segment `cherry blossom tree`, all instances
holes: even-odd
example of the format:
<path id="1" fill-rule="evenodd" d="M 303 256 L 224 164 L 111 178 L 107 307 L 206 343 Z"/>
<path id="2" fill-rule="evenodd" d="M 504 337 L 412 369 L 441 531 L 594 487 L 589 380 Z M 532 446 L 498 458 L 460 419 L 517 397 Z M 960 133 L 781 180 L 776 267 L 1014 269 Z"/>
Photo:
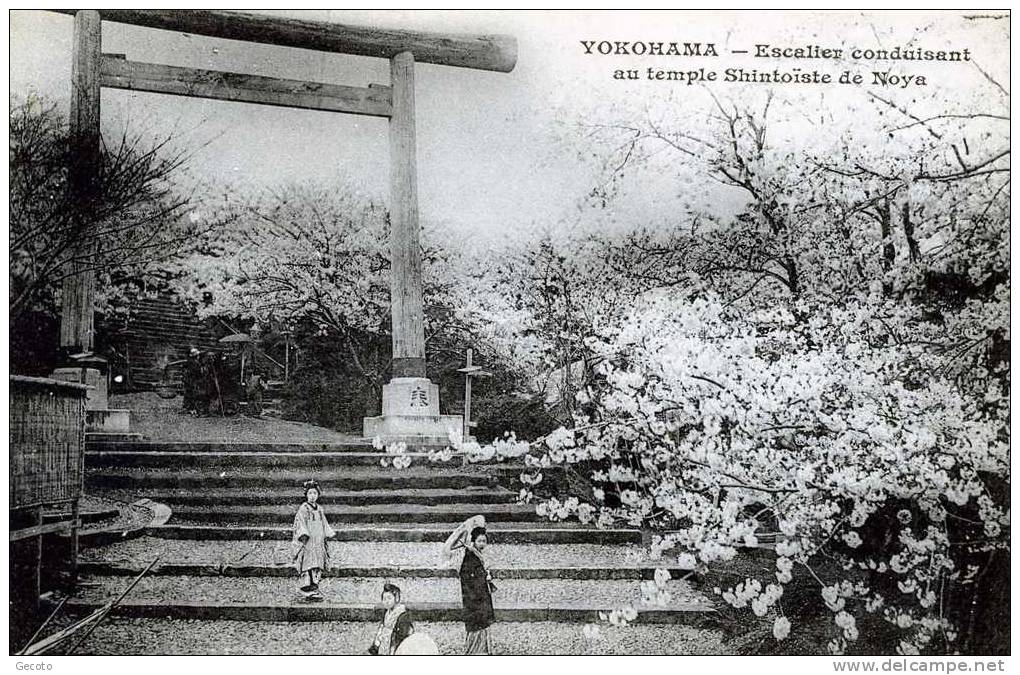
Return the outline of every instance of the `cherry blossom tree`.
<path id="1" fill-rule="evenodd" d="M 180 293 L 194 302 L 203 316 L 235 317 L 261 325 L 309 326 L 317 339 L 335 344 L 338 360 L 354 369 L 377 402 L 390 365 L 389 226 L 386 205 L 363 192 L 354 181 L 340 180 L 340 186 L 295 185 L 269 191 L 236 208 L 241 215 L 221 231 L 207 251 L 191 257 L 177 283 Z M 494 307 L 481 294 L 485 284 L 475 283 L 469 271 L 477 262 L 463 258 L 446 231 L 427 225 L 422 248 L 426 350 L 430 366 L 440 372 L 460 368 L 467 344 L 491 357 L 487 365 L 505 351 L 497 348 L 498 336 L 487 319 Z"/>
<path id="2" fill-rule="evenodd" d="M 89 251 L 90 268 L 102 274 L 151 266 L 183 255 L 186 247 L 205 231 L 205 223 L 189 217 L 192 193 L 173 182 L 188 157 L 173 147 L 172 138 L 149 139 L 126 129 L 102 145 L 97 205 L 92 221 L 83 228 L 75 216 L 75 209 L 67 189 L 68 149 L 67 123 L 54 106 L 34 96 L 18 103 L 12 100 L 10 114 L 11 168 L 9 255 L 11 259 L 9 308 L 13 317 L 48 304 L 61 281 L 82 251 Z"/>
<path id="3" fill-rule="evenodd" d="M 187 179 L 183 172 L 189 157 L 169 136 L 154 137 L 133 131 L 128 123 L 104 135 L 99 163 L 96 202 L 88 223 L 82 223 L 67 186 L 69 162 L 67 117 L 53 104 L 34 96 L 10 101 L 10 178 L 9 303 L 14 368 L 45 372 L 52 368 L 61 283 L 72 270 L 90 270 L 96 273 L 96 311 L 108 311 L 124 306 L 123 296 L 147 281 L 160 278 L 202 244 L 213 230 L 230 217 L 205 185 Z M 201 200 L 205 206 L 200 210 L 194 205 Z"/>
<path id="4" fill-rule="evenodd" d="M 615 186 L 640 167 L 676 165 L 679 176 L 705 176 L 729 195 L 731 211 L 688 209 L 673 228 L 640 227 L 601 242 L 584 265 L 608 271 L 632 296 L 609 311 L 600 305 L 578 329 L 595 372 L 570 423 L 536 444 L 510 439 L 491 445 L 456 444 L 475 458 L 524 458 L 523 498 L 537 498 L 539 512 L 553 519 L 650 527 L 659 533 L 652 551 L 688 565 L 713 565 L 775 537 L 775 562 L 769 574 L 717 590 L 724 601 L 772 620 L 777 641 L 799 628 L 784 608 L 782 595 L 796 574 L 815 583 L 817 603 L 832 614 L 831 653 L 853 650 L 863 617 L 876 616 L 897 635 L 899 653 L 973 651 L 981 624 L 975 613 L 989 607 L 1009 549 L 1009 421 L 1008 120 L 988 98 L 989 111 L 922 113 L 871 94 L 865 124 L 809 142 L 773 128 L 773 97 L 754 108 L 714 98 L 707 125 L 695 132 L 648 117 L 642 124 L 602 123 L 609 176 L 594 193 L 598 209 L 614 209 Z M 566 468 L 575 479 L 550 490 L 544 478 L 555 468 Z M 663 583 L 648 587 L 648 602 L 662 596 Z"/>

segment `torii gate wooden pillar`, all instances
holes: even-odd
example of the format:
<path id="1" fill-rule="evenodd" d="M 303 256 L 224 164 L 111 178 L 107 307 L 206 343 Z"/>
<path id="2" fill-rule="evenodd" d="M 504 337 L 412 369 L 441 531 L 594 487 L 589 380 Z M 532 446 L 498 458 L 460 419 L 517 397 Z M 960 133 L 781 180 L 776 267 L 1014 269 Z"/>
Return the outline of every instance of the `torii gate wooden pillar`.
<path id="1" fill-rule="evenodd" d="M 98 158 L 100 86 L 166 94 L 387 117 L 390 125 L 391 189 L 391 243 L 392 381 L 384 387 L 382 416 L 365 419 L 364 434 L 369 437 L 416 442 L 445 441 L 449 431 L 460 431 L 461 416 L 440 415 L 437 386 L 426 377 L 420 246 L 417 195 L 414 78 L 414 61 L 509 73 L 516 64 L 516 42 L 512 37 L 497 35 L 470 36 L 368 28 L 217 10 L 120 10 L 56 10 L 75 15 L 74 66 L 72 73 L 72 173 L 83 166 L 82 181 L 94 179 Z M 244 41 L 390 59 L 391 85 L 360 88 L 134 62 L 101 53 L 101 19 L 152 28 Z M 86 272 L 70 277 L 65 286 L 60 345 L 68 348 L 92 345 L 93 279 Z"/>

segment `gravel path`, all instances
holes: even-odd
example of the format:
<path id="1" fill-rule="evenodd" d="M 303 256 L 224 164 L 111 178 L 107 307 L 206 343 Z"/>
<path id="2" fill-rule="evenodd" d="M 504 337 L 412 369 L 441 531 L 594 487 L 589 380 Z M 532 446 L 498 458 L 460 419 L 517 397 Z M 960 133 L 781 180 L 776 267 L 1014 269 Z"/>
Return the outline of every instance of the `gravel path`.
<path id="1" fill-rule="evenodd" d="M 258 504 L 286 504 L 295 510 L 304 497 L 300 488 L 255 486 L 248 488 L 167 488 L 103 489 L 102 494 L 110 499 L 122 501 L 133 501 L 144 497 L 169 504 L 218 504 L 229 505 Z M 487 486 L 474 486 L 457 489 L 449 488 L 382 488 L 362 490 L 336 490 L 320 498 L 320 503 L 326 506 L 371 503 L 425 503 L 420 500 L 432 497 L 447 500 L 441 503 L 474 503 L 479 497 L 499 499 L 493 503 L 517 503 L 517 494 L 507 489 Z"/>
<path id="2" fill-rule="evenodd" d="M 362 654 L 373 638 L 376 625 L 369 623 L 326 622 L 322 623 L 277 623 L 221 621 L 187 621 L 144 619 L 109 619 L 92 634 L 80 650 L 80 654 L 138 655 L 231 654 L 235 655 L 296 654 Z M 540 655 L 713 655 L 731 653 L 718 631 L 666 625 L 638 625 L 619 627 L 601 624 L 596 640 L 587 641 L 581 624 L 539 623 L 497 623 L 491 628 L 495 654 Z M 416 623 L 416 630 L 426 632 L 436 640 L 442 654 L 460 654 L 463 648 L 464 626 L 458 623 Z"/>
<path id="3" fill-rule="evenodd" d="M 132 431 L 142 434 L 150 440 L 185 441 L 282 442 L 286 443 L 309 442 L 350 442 L 360 439 L 356 436 L 305 423 L 268 418 L 259 419 L 241 416 L 229 417 L 194 417 L 181 411 L 182 398 L 164 399 L 153 393 L 139 393 L 115 395 L 110 396 L 110 407 L 115 408 L 126 408 L 131 410 Z"/>
<path id="4" fill-rule="evenodd" d="M 96 548 L 84 549 L 81 554 L 82 560 L 128 563 L 144 565 L 160 554 L 162 563 L 270 565 L 289 564 L 291 560 L 290 541 L 205 541 L 165 540 L 149 536 Z M 487 552 L 490 568 L 525 567 L 598 567 L 629 566 L 644 563 L 651 567 L 656 563 L 646 560 L 643 548 L 638 546 L 582 544 L 538 544 L 534 545 L 500 545 L 491 547 Z M 330 542 L 330 548 L 334 565 L 359 567 L 380 566 L 442 567 L 440 543 L 393 542 Z M 662 559 L 659 564 L 675 564 L 675 559 Z"/>
<path id="5" fill-rule="evenodd" d="M 577 521 L 561 521 L 533 520 L 531 521 L 490 521 L 487 525 L 488 538 L 491 544 L 501 545 L 499 534 L 501 530 L 587 530 L 595 532 L 599 529 L 593 524 L 582 524 Z M 448 534 L 464 521 L 422 522 L 378 521 L 372 522 L 347 522 L 330 518 L 329 522 L 334 529 L 339 530 L 355 529 L 364 530 L 408 529 L 438 531 Z M 212 521 L 189 518 L 174 514 L 167 524 L 171 526 L 193 526 L 275 531 L 291 531 L 291 526 L 280 521 L 270 523 L 249 521 L 232 520 L 225 518 Z M 609 533 L 614 530 L 604 530 Z M 288 518 L 288 523 L 293 521 Z"/>
<path id="6" fill-rule="evenodd" d="M 217 603 L 252 603 L 285 604 L 297 598 L 295 579 L 258 577 L 147 577 L 142 579 L 129 595 L 129 600 L 151 602 L 199 601 Z M 560 607 L 600 605 L 608 609 L 641 603 L 640 581 L 602 581 L 547 579 L 517 580 L 502 579 L 497 581 L 498 590 L 494 595 L 494 606 L 499 607 L 540 604 Z M 328 604 L 372 604 L 377 602 L 384 580 L 375 578 L 325 579 L 321 586 Z M 461 592 L 459 578 L 402 578 L 398 581 L 407 602 L 460 602 Z M 88 601 L 105 602 L 120 594 L 132 580 L 127 577 L 109 577 L 87 576 L 82 579 L 81 598 Z M 666 585 L 672 596 L 669 608 L 692 603 L 709 604 L 708 600 L 684 581 L 672 580 Z"/>
<path id="7" fill-rule="evenodd" d="M 535 505 L 510 503 L 492 504 L 453 503 L 434 505 L 425 505 L 410 503 L 385 503 L 365 505 L 324 505 L 323 509 L 331 522 L 358 522 L 358 518 L 372 518 L 371 523 L 400 522 L 400 518 L 410 518 L 430 516 L 436 520 L 446 519 L 454 522 L 468 518 L 480 512 L 485 514 L 487 520 L 494 523 L 515 519 L 525 521 L 529 518 L 537 518 Z M 184 518 L 203 513 L 214 513 L 227 520 L 251 516 L 258 518 L 257 522 L 293 522 L 296 507 L 288 504 L 271 505 L 195 505 L 177 506 L 172 509 Z"/>
<path id="8" fill-rule="evenodd" d="M 328 497 L 332 489 L 345 490 L 348 481 L 362 479 L 421 481 L 426 488 L 429 478 L 453 476 L 474 479 L 470 484 L 484 486 L 492 482 L 492 474 L 481 470 L 488 467 L 450 465 L 422 465 L 399 470 L 375 465 L 360 465 L 299 469 L 276 467 L 247 466 L 194 468 L 170 467 L 104 467 L 86 466 L 86 476 L 96 479 L 108 476 L 117 476 L 145 482 L 144 488 L 136 490 L 137 497 L 146 497 L 151 490 L 160 489 L 152 486 L 153 481 L 175 479 L 179 482 L 193 480 L 196 488 L 230 487 L 233 481 L 248 479 L 272 479 L 271 484 L 289 486 L 295 496 L 295 507 L 303 498 L 302 483 L 310 478 L 317 480 L 323 488 L 324 497 Z M 520 470 L 514 468 L 505 470 L 513 479 Z M 188 488 L 193 483 L 185 483 Z"/>

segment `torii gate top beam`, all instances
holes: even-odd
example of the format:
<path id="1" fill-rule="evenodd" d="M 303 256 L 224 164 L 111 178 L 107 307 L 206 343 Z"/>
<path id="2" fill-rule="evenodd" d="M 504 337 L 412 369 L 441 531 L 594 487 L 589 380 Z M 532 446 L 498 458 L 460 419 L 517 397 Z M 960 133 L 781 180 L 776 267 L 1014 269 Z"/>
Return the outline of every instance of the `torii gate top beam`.
<path id="1" fill-rule="evenodd" d="M 390 58 L 401 52 L 409 52 L 419 62 L 509 73 L 515 67 L 517 56 L 517 42 L 513 37 L 504 35 L 476 35 L 444 34 L 402 30 L 381 29 L 220 10 L 180 10 L 104 9 L 99 11 L 103 20 L 220 38 L 355 55 Z M 76 10 L 54 10 L 73 15 Z"/>

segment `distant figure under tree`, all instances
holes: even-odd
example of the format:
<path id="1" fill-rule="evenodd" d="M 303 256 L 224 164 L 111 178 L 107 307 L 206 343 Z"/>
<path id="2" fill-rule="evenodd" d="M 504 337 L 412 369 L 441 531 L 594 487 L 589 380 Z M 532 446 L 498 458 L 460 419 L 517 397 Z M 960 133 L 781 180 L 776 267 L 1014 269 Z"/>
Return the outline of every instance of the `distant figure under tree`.
<path id="1" fill-rule="evenodd" d="M 249 377 L 247 385 L 247 397 L 249 414 L 256 417 L 261 417 L 263 413 L 263 404 L 264 392 L 268 389 L 268 385 L 260 373 L 256 372 Z"/>
<path id="2" fill-rule="evenodd" d="M 204 386 L 202 380 L 202 368 L 200 360 L 200 351 L 192 346 L 186 360 L 183 375 L 183 408 L 185 413 L 197 413 L 199 408 L 199 401 L 204 392 Z"/>

